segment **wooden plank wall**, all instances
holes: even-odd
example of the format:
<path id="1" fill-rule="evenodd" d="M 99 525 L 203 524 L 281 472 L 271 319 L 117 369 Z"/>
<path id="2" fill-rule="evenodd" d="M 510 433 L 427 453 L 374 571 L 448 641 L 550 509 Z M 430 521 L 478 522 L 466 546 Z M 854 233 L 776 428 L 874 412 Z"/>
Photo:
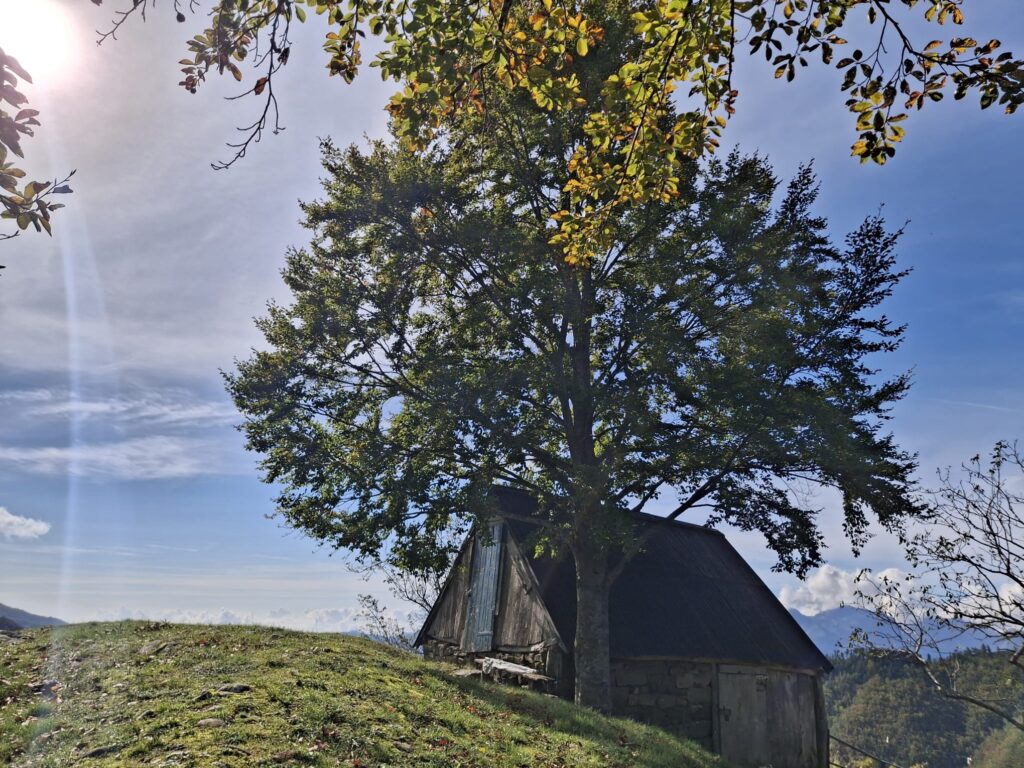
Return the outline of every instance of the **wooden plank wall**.
<path id="1" fill-rule="evenodd" d="M 441 598 L 442 601 L 434 615 L 432 623 L 427 629 L 426 636 L 457 645 L 461 644 L 465 621 L 466 594 L 468 583 L 472 546 L 466 548 L 453 567 L 453 574 Z"/>
<path id="2" fill-rule="evenodd" d="M 827 749 L 827 730 L 822 731 L 817 676 L 805 673 L 760 667 L 721 664 L 717 680 L 718 718 L 718 741 L 721 756 L 737 768 L 757 768 L 767 765 L 777 768 L 821 768 L 823 751 Z"/>
<path id="3" fill-rule="evenodd" d="M 527 565 L 514 541 L 509 537 L 503 556 L 501 590 L 498 603 L 498 617 L 495 629 L 495 648 L 509 651 L 533 649 L 543 646 L 550 646 L 558 643 L 557 632 L 541 599 L 535 581 L 530 578 Z"/>
<path id="4" fill-rule="evenodd" d="M 498 522 L 490 524 L 490 530 L 478 533 L 473 544 L 473 559 L 470 571 L 464 634 L 462 648 L 469 652 L 485 652 L 494 649 L 494 632 L 500 583 L 503 546 L 503 524 Z"/>

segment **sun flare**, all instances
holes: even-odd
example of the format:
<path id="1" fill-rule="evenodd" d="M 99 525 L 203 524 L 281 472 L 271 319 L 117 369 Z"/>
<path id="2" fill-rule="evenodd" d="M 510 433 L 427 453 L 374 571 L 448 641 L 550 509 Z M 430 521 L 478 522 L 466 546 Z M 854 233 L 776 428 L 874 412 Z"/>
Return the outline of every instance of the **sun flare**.
<path id="1" fill-rule="evenodd" d="M 75 66 L 82 44 L 83 35 L 81 30 L 77 29 L 67 5 L 67 0 L 0 0 L 0 45 L 7 55 L 13 56 L 29 73 L 36 84 L 43 87 L 67 78 Z"/>

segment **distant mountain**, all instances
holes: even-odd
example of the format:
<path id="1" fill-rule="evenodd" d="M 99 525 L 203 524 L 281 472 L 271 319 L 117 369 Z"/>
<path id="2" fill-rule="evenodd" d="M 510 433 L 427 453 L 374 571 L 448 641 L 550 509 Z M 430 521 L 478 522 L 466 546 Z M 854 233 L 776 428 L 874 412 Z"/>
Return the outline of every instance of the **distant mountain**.
<path id="1" fill-rule="evenodd" d="M 12 620 L 4 616 L 0 616 L 0 631 L 7 631 L 9 632 L 21 629 L 21 626 Z"/>
<path id="2" fill-rule="evenodd" d="M 876 629 L 877 623 L 873 613 L 864 609 L 851 606 L 843 606 L 808 616 L 795 609 L 789 610 L 795 619 L 823 653 L 830 656 L 848 648 L 851 634 L 858 629 L 870 632 Z M 952 642 L 942 644 L 941 649 L 943 653 L 952 653 L 959 650 L 972 650 L 993 645 L 992 641 L 978 633 L 965 633 Z"/>
<path id="3" fill-rule="evenodd" d="M 0 604 L 0 618 L 7 618 L 23 628 L 29 628 L 67 624 L 58 618 L 37 615 L 2 604 Z"/>
<path id="4" fill-rule="evenodd" d="M 858 629 L 871 630 L 875 625 L 875 619 L 869 611 L 851 606 L 843 606 L 808 616 L 795 609 L 789 611 L 812 640 L 824 654 L 831 656 L 848 646 L 851 634 Z"/>

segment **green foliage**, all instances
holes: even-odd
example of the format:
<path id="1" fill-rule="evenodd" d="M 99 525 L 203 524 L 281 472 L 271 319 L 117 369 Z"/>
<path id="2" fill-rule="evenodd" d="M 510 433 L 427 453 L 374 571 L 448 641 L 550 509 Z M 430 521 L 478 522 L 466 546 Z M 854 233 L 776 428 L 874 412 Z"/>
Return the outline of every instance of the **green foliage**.
<path id="1" fill-rule="evenodd" d="M 779 182 L 762 160 L 734 155 L 700 169 L 691 163 L 680 194 L 623 218 L 607 254 L 585 267 L 568 265 L 550 241 L 547 212 L 557 203 L 565 176 L 563 157 L 581 126 L 559 122 L 516 95 L 487 130 L 468 130 L 452 148 L 418 153 L 377 142 L 368 154 L 325 146 L 326 199 L 303 206 L 313 245 L 290 253 L 283 276 L 294 298 L 289 306 L 273 305 L 259 324 L 269 345 L 227 377 L 252 450 L 262 453 L 265 478 L 281 487 L 277 508 L 289 523 L 328 543 L 372 555 L 386 546 L 408 568 L 442 568 L 448 555 L 430 546 L 440 532 L 466 525 L 466 510 L 480 509 L 492 482 L 508 483 L 537 495 L 554 546 L 575 546 L 599 536 L 612 543 L 634 541 L 628 517 L 670 486 L 682 501 L 677 513 L 714 503 L 714 518 L 764 533 L 782 568 L 801 573 L 821 561 L 821 543 L 814 512 L 782 489 L 787 481 L 807 478 L 841 489 L 847 531 L 856 545 L 864 538 L 871 513 L 889 529 L 917 510 L 907 494 L 913 463 L 882 431 L 885 409 L 907 389 L 906 378 L 877 381 L 863 359 L 894 348 L 903 330 L 874 311 L 899 278 L 892 253 L 898 236 L 871 217 L 840 246 L 832 245 L 811 209 L 817 193 L 813 174 L 805 168 L 779 196 Z"/>
<path id="2" fill-rule="evenodd" d="M 973 765 L 977 768 L 1019 768 L 1024 750 L 1024 734 L 1007 724 L 1000 730 L 992 732 L 977 751 Z"/>
<path id="3" fill-rule="evenodd" d="M 935 689 L 913 661 L 876 657 L 860 653 L 834 659 L 835 669 L 826 679 L 825 689 L 831 729 L 836 736 L 873 754 L 900 765 L 922 764 L 930 768 L 962 768 L 971 756 L 973 768 L 1002 768 L 1019 765 L 1019 753 L 1015 763 L 1004 763 L 1001 756 L 1017 741 L 998 716 L 965 702 L 950 699 Z M 1024 687 L 1019 682 L 1007 685 L 1007 654 L 978 651 L 958 655 L 936 665 L 936 674 L 942 674 L 942 666 L 956 665 L 960 690 L 977 695 L 996 697 L 1011 709 L 1024 707 Z M 835 756 L 842 765 L 855 764 L 857 753 L 834 744 Z"/>
<path id="4" fill-rule="evenodd" d="M 307 9 L 325 22 L 328 72 L 351 82 L 363 65 L 362 45 L 368 35 L 383 39 L 372 66 L 400 85 L 388 107 L 399 135 L 415 146 L 424 147 L 470 115 L 496 107 L 495 92 L 522 89 L 541 108 L 577 117 L 587 137 L 564 160 L 569 171 L 563 204 L 549 214 L 558 226 L 549 236 L 571 263 L 587 262 L 605 247 L 620 215 L 630 208 L 676 195 L 688 160 L 714 148 L 740 96 L 731 82 L 735 59 L 745 53 L 765 60 L 779 78 L 791 79 L 814 59 L 843 71 L 842 87 L 859 136 L 851 152 L 863 161 L 887 162 L 905 133 L 902 123 L 909 113 L 941 99 L 951 86 L 957 99 L 976 92 L 984 109 L 997 102 L 1010 114 L 1024 101 L 1023 65 L 994 38 L 982 43 L 965 33 L 931 41 L 915 40 L 909 29 L 921 24 L 963 26 L 965 0 L 576 0 L 568 3 L 545 0 L 210 0 L 208 26 L 190 41 L 181 84 L 192 93 L 212 70 L 241 80 L 240 62 L 250 58 L 260 73 L 249 93 L 265 94 L 266 107 L 236 157 L 264 130 L 270 108 L 276 113 L 272 76 L 288 60 L 290 24 L 307 20 Z M 144 15 L 152 0 L 132 0 L 114 26 L 136 13 Z M 841 34 L 858 36 L 851 45 Z"/>
<path id="5" fill-rule="evenodd" d="M 305 765 L 355 768 L 381 765 L 447 768 L 458 764 L 494 768 L 509 766 L 593 768 L 714 768 L 722 763 L 693 744 L 632 721 L 608 718 L 528 691 L 453 677 L 450 669 L 360 638 L 249 627 L 182 626 L 133 622 L 23 632 L 19 641 L 0 646 L 0 763 L 16 767 L 86 765 L 105 766 L 182 764 L 234 766 Z M 56 682 L 51 699 L 31 689 L 45 679 Z M 217 691 L 223 684 L 248 684 L 252 689 L 236 695 Z M 211 717 L 224 721 L 220 728 L 197 725 Z M 85 754 L 106 749 L 87 761 Z"/>
<path id="6" fill-rule="evenodd" d="M 59 183 L 31 181 L 19 189 L 19 180 L 26 178 L 26 172 L 9 159 L 10 152 L 23 159 L 22 137 L 34 135 L 34 126 L 39 126 L 38 111 L 26 107 L 27 99 L 19 89 L 19 78 L 31 84 L 31 77 L 13 56 L 7 55 L 0 47 L 0 218 L 14 222 L 18 228 L 12 233 L 0 233 L 0 241 L 10 239 L 31 226 L 38 232 L 45 231 L 51 234 L 51 213 L 64 205 L 50 201 L 51 194 L 71 193 L 67 183 L 71 176 Z"/>

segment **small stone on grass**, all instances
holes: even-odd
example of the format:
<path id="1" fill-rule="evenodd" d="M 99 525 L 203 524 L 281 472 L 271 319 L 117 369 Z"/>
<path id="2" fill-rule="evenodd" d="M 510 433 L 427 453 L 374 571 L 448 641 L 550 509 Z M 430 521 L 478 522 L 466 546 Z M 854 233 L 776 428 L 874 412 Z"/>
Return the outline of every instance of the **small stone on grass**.
<path id="1" fill-rule="evenodd" d="M 226 684 L 222 685 L 218 688 L 218 692 L 224 694 L 238 694 L 250 691 L 252 686 L 240 683 L 233 683 L 231 684 Z"/>

